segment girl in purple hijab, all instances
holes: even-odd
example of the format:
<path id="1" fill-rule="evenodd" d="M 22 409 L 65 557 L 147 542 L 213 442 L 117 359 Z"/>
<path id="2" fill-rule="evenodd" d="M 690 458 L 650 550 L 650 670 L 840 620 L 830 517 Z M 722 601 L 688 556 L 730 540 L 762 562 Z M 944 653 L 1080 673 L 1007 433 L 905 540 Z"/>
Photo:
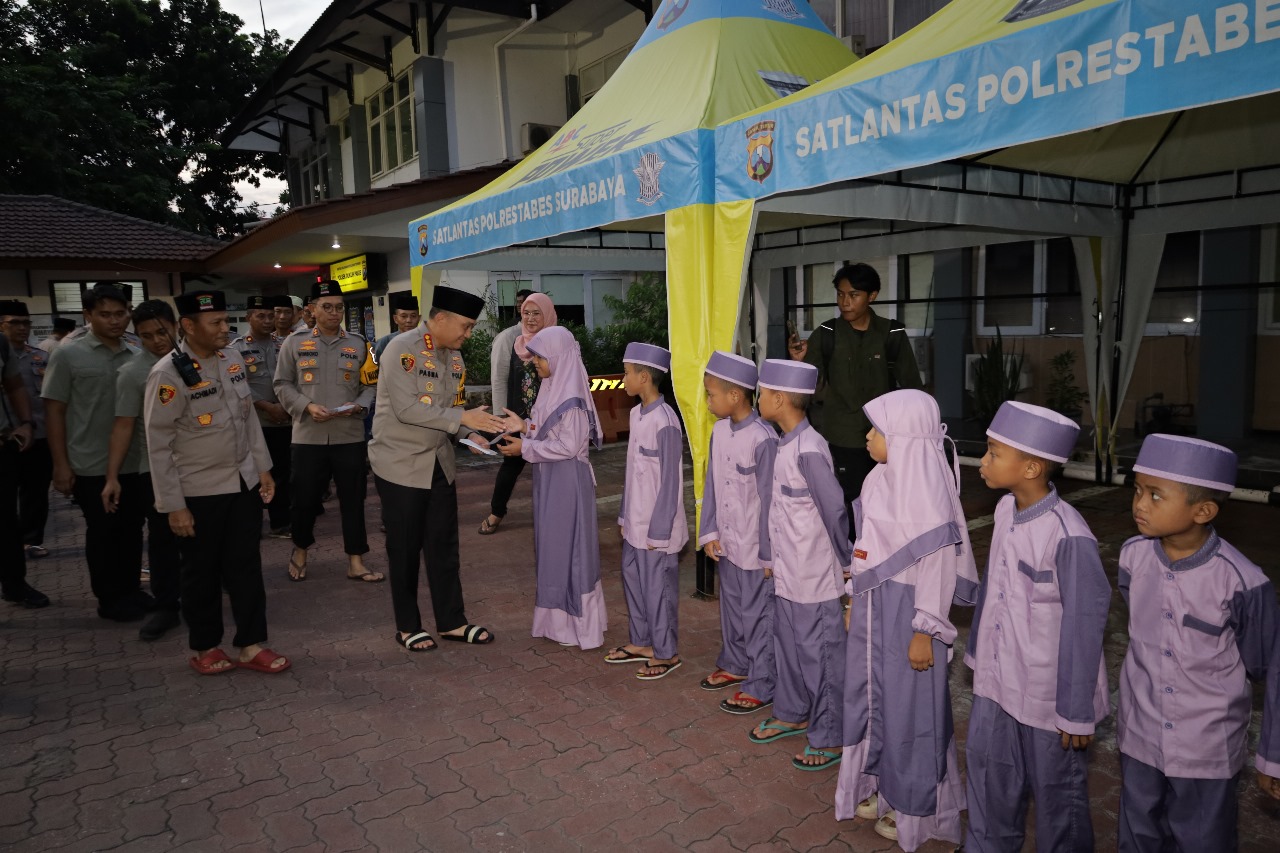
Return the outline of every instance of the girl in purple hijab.
<path id="1" fill-rule="evenodd" d="M 532 635 L 587 649 L 600 648 L 607 625 L 600 570 L 594 473 L 588 458 L 589 446 L 600 447 L 602 435 L 577 341 L 567 329 L 555 325 L 538 332 L 527 344 L 542 382 L 528 420 L 508 417 L 508 429 L 524 437 L 509 438 L 499 447 L 504 456 L 520 456 L 534 464 L 533 495 L 537 589 Z"/>
<path id="2" fill-rule="evenodd" d="M 978 577 L 958 494 L 959 470 L 947 461 L 944 449 L 945 432 L 935 400 L 920 390 L 898 390 L 872 400 L 863 409 L 873 426 L 868 435 L 868 450 L 877 464 L 866 480 L 860 497 L 853 505 L 856 536 L 850 591 L 852 596 L 846 651 L 844 746 L 836 796 L 836 819 L 879 818 L 874 830 L 911 852 L 930 837 L 959 843 L 964 796 L 955 749 L 947 671 L 957 631 L 948 618 L 952 600 L 971 606 L 976 597 Z"/>

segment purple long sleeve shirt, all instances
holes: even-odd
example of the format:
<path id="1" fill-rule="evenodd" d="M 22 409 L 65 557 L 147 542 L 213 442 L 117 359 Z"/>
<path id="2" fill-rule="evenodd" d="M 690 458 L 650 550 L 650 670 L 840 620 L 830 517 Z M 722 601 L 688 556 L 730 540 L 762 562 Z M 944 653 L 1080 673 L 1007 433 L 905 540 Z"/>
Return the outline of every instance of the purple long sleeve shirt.
<path id="1" fill-rule="evenodd" d="M 1061 499 L 1051 485 L 1051 494 L 1025 510 L 1017 512 L 1013 495 L 1007 495 L 997 504 L 988 568 L 982 584 L 965 659 L 974 673 L 974 694 L 991 699 L 1022 724 L 1049 731 L 1060 731 L 1075 735 L 1092 735 L 1096 724 L 1109 714 L 1109 699 L 1102 647 L 1111 592 L 1099 555 L 1096 539 L 1079 513 Z"/>
<path id="2" fill-rule="evenodd" d="M 852 565 L 852 546 L 848 537 L 848 514 L 826 441 L 805 420 L 779 440 L 771 493 L 767 545 L 772 557 L 776 595 L 798 604 L 820 603 L 840 598 L 843 590 L 845 573 Z"/>
<path id="3" fill-rule="evenodd" d="M 777 435 L 773 428 L 753 412 L 737 424 L 728 418 L 721 419 L 713 426 L 698 542 L 700 547 L 718 539 L 726 558 L 736 566 L 746 570 L 756 570 L 772 565 L 767 528 L 774 466 L 777 451 Z"/>
<path id="4" fill-rule="evenodd" d="M 1123 546 L 1120 556 L 1120 592 L 1130 604 L 1130 642 L 1120 677 L 1117 743 L 1123 753 L 1176 778 L 1229 779 L 1241 770 L 1247 758 L 1247 730 L 1251 715 L 1252 691 L 1247 679 L 1266 680 L 1265 704 L 1256 760 L 1256 769 L 1272 777 L 1280 775 L 1280 619 L 1274 587 L 1259 568 L 1213 531 L 1203 546 L 1188 558 L 1170 562 L 1159 540 L 1134 537 Z"/>
<path id="5" fill-rule="evenodd" d="M 634 406 L 630 412 L 630 431 L 627 455 L 626 476 L 618 522 L 628 543 L 640 550 L 654 549 L 669 554 L 677 554 L 688 541 L 688 527 L 683 497 L 682 447 L 683 435 L 677 415 L 660 397 L 648 406 Z"/>

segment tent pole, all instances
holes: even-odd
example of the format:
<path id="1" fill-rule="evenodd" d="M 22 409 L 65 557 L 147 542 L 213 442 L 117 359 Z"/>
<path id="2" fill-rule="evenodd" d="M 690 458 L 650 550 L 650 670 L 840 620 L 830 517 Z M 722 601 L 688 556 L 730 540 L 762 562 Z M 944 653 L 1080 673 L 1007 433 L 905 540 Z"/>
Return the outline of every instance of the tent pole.
<path id="1" fill-rule="evenodd" d="M 1097 391 L 1098 399 L 1101 400 L 1103 387 L 1101 383 L 1102 373 L 1102 363 L 1101 359 L 1102 351 L 1103 322 L 1105 317 L 1105 310 L 1100 292 L 1094 303 L 1094 320 L 1096 329 L 1095 340 L 1095 380 L 1094 387 Z M 1110 431 L 1108 427 L 1104 433 L 1104 426 L 1099 422 L 1100 406 L 1094 409 L 1095 427 L 1095 451 L 1101 448 L 1105 433 Z M 1103 483 L 1103 465 L 1102 454 L 1095 452 L 1095 479 L 1097 483 Z M 1100 270 L 1100 264 L 1094 268 Z"/>
<path id="2" fill-rule="evenodd" d="M 1119 410 L 1120 346 L 1122 342 L 1126 284 L 1131 221 L 1133 217 L 1132 201 L 1134 190 L 1133 184 L 1122 187 L 1122 213 L 1120 253 L 1116 299 L 1114 337 L 1111 370 L 1111 386 L 1109 390 L 1109 402 L 1106 455 L 1105 482 L 1111 482 L 1116 445 L 1114 430 L 1117 424 Z"/>

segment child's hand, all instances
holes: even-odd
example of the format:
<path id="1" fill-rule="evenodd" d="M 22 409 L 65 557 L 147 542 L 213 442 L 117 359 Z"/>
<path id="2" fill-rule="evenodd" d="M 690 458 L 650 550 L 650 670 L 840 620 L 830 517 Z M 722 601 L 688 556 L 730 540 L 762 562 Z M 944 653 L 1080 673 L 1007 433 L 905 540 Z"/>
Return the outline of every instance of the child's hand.
<path id="1" fill-rule="evenodd" d="M 843 617 L 846 633 L 848 633 L 851 620 L 851 604 L 845 604 L 843 608 Z"/>
<path id="2" fill-rule="evenodd" d="M 923 672 L 931 668 L 934 664 L 934 659 L 931 635 L 923 634 L 917 632 L 913 635 L 908 652 L 909 661 L 913 670 Z"/>
<path id="3" fill-rule="evenodd" d="M 1265 774 L 1259 771 L 1257 775 L 1259 786 L 1263 792 L 1275 799 L 1280 799 L 1280 778 L 1272 777 Z"/>
<path id="4" fill-rule="evenodd" d="M 1093 735 L 1071 735 L 1060 730 L 1059 731 L 1061 738 L 1061 747 L 1065 750 L 1069 749 L 1082 750 L 1087 749 L 1093 739 Z"/>
<path id="5" fill-rule="evenodd" d="M 704 552 L 708 558 L 718 562 L 720 557 L 724 552 L 719 540 L 714 540 L 704 545 Z"/>
<path id="6" fill-rule="evenodd" d="M 522 439 L 508 436 L 498 445 L 499 452 L 506 457 L 516 457 L 522 455 Z"/>

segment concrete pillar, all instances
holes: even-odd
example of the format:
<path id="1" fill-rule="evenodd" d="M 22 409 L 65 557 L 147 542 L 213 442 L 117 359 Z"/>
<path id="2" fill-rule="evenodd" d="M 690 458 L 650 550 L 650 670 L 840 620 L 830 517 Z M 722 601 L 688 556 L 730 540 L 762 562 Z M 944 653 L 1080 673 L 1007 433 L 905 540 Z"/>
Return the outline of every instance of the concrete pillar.
<path id="1" fill-rule="evenodd" d="M 328 198 L 339 198 L 343 196 L 343 170 L 341 140 L 341 128 L 337 125 L 330 125 L 325 128 L 326 140 L 327 164 Z"/>
<path id="2" fill-rule="evenodd" d="M 353 184 L 355 193 L 369 191 L 371 184 L 371 171 L 368 130 L 366 107 L 362 104 L 352 104 L 349 110 L 349 120 L 352 144 Z M 340 147 L 337 156 L 341 157 Z"/>
<path id="3" fill-rule="evenodd" d="M 1208 440 L 1226 442 L 1242 439 L 1249 433 L 1254 401 L 1257 315 L 1257 290 L 1250 288 L 1235 288 L 1229 286 L 1257 284 L 1259 277 L 1259 233 L 1257 228 L 1235 228 L 1203 232 L 1200 261 L 1202 289 L 1200 303 L 1199 386 L 1197 408 L 1197 435 Z"/>
<path id="4" fill-rule="evenodd" d="M 941 416 L 946 421 L 959 421 L 966 415 L 965 357 L 971 348 L 973 307 L 969 301 L 945 301 L 934 304 L 934 320 L 931 374 L 935 397 L 939 405 Z M 963 248 L 934 252 L 934 299 L 969 297 L 973 294 L 973 248 Z"/>
<path id="5" fill-rule="evenodd" d="M 425 55 L 414 61 L 412 70 L 414 82 L 414 119 L 416 127 L 420 177 L 430 177 L 449 174 L 449 151 L 448 142 L 444 63 L 442 59 Z"/>

